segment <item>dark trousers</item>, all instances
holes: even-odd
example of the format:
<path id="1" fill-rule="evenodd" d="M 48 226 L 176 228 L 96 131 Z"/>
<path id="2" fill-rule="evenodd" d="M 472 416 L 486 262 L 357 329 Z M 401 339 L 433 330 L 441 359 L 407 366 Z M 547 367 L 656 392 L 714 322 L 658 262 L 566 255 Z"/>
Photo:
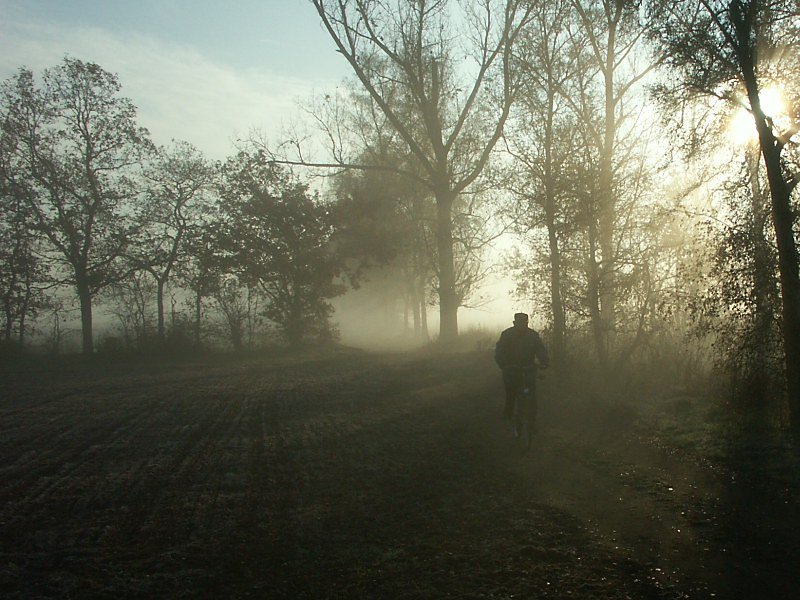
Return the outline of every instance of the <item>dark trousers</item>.
<path id="1" fill-rule="evenodd" d="M 516 398 L 522 390 L 525 383 L 525 374 L 518 369 L 503 369 L 503 380 L 505 388 L 506 398 L 504 410 L 504 416 L 509 417 L 513 414 L 514 405 Z M 536 378 L 534 373 L 527 374 L 527 385 L 535 394 L 535 384 Z"/>

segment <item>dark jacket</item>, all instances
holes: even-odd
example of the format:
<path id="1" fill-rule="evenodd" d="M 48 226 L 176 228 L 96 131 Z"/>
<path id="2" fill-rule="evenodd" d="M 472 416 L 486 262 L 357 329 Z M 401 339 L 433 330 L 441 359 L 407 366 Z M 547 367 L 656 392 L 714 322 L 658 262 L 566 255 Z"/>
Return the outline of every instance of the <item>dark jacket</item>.
<path id="1" fill-rule="evenodd" d="M 548 353 L 538 333 L 530 328 L 514 326 L 503 331 L 496 345 L 495 354 L 495 360 L 500 368 L 505 368 L 511 366 L 517 366 L 528 367 L 536 365 L 536 359 L 541 366 L 547 366 L 549 362 Z"/>

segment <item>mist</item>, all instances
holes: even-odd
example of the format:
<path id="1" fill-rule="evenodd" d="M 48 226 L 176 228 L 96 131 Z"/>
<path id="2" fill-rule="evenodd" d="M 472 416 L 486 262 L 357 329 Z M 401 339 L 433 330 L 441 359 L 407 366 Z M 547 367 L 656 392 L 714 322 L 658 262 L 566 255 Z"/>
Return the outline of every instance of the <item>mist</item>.
<path id="1" fill-rule="evenodd" d="M 796 2 L 739 1 L 611 3 L 591 0 L 430 2 L 296 0 L 289 8 L 176 4 L 156 11 L 80 2 L 66 11 L 38 3 L 8 7 L 0 88 L 0 494 L 0 588 L 4 597 L 236 597 L 790 598 L 800 586 L 794 558 L 800 538 L 800 259 L 798 236 L 800 165 L 800 43 Z"/>

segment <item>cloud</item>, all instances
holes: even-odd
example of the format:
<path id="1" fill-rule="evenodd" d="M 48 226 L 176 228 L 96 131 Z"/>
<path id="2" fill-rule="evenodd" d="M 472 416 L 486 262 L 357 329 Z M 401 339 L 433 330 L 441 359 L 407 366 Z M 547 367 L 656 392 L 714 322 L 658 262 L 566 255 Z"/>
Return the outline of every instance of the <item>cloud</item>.
<path id="1" fill-rule="evenodd" d="M 332 88 L 336 82 L 331 80 L 311 80 L 280 75 L 267 64 L 263 68 L 236 68 L 213 59 L 194 47 L 164 41 L 140 34 L 114 34 L 104 29 L 85 27 L 70 27 L 15 19 L 12 12 L 11 18 L 0 24 L 0 75 L 4 79 L 12 75 L 21 65 L 38 72 L 60 62 L 65 55 L 97 63 L 120 77 L 124 95 L 132 99 L 138 108 L 139 122 L 149 129 L 157 143 L 167 143 L 171 138 L 189 141 L 213 158 L 222 158 L 231 152 L 233 139 L 254 129 L 276 134 L 281 124 L 295 114 L 298 101 L 310 96 L 315 90 Z M 273 60 L 280 61 L 282 56 L 276 53 Z"/>

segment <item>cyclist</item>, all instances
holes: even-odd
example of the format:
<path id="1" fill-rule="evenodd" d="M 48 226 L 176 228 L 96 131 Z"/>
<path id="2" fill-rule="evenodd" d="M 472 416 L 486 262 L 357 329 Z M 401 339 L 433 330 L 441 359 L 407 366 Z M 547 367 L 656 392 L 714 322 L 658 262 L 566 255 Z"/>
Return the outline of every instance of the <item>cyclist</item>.
<path id="1" fill-rule="evenodd" d="M 502 370 L 506 395 L 505 406 L 503 414 L 504 419 L 510 419 L 513 413 L 515 400 L 518 394 L 522 391 L 523 373 L 520 367 L 533 369 L 534 376 L 529 378 L 529 385 L 534 385 L 536 379 L 535 372 L 537 365 L 546 368 L 549 363 L 548 353 L 538 333 L 534 330 L 528 327 L 528 315 L 524 313 L 515 313 L 512 327 L 503 331 L 496 345 L 495 354 L 495 361 Z"/>

